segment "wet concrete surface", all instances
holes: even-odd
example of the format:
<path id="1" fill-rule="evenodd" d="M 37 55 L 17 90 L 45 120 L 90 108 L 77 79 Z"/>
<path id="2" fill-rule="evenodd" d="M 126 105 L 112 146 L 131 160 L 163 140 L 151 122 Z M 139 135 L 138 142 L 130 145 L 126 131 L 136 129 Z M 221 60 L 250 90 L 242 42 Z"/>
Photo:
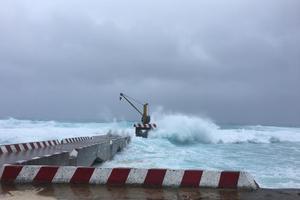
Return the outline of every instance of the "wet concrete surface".
<path id="1" fill-rule="evenodd" d="M 247 190 L 227 190 L 188 188 L 155 188 L 133 187 L 118 187 L 97 185 L 63 184 L 41 185 L 14 185 L 2 184 L 0 191 L 0 199 L 57 199 L 61 200 L 66 199 L 108 199 L 106 200 L 114 199 L 127 200 L 129 199 L 142 200 L 202 200 L 206 199 L 213 200 L 242 200 L 255 199 L 259 200 L 263 199 L 272 200 L 300 200 L 300 189 L 271 189 Z"/>

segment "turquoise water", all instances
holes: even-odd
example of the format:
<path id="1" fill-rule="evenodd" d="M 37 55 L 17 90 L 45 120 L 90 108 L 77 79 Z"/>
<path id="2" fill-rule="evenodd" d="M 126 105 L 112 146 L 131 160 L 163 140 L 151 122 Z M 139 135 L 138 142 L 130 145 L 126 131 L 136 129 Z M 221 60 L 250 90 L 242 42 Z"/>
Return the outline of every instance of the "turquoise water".
<path id="1" fill-rule="evenodd" d="M 10 119 L 0 120 L 0 144 L 24 142 L 35 140 L 43 140 L 90 135 L 104 134 L 110 131 L 112 133 L 133 136 L 131 144 L 111 161 L 104 163 L 102 167 L 137 167 L 150 168 L 201 169 L 228 170 L 244 170 L 251 173 L 262 187 L 275 188 L 300 188 L 300 128 L 261 126 L 231 126 L 221 127 L 209 120 L 198 117 L 175 114 L 167 115 L 154 116 L 154 121 L 158 124 L 158 129 L 150 133 L 150 138 L 146 139 L 134 137 L 134 132 L 131 122 L 87 123 L 64 123 L 52 121 L 35 121 Z"/>

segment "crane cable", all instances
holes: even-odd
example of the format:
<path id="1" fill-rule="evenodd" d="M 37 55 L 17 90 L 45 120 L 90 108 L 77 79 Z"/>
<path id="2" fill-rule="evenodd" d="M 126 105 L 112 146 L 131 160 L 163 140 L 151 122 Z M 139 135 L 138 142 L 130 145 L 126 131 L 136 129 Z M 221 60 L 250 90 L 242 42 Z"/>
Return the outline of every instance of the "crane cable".
<path id="1" fill-rule="evenodd" d="M 123 92 L 123 96 L 128 97 L 126 98 L 130 99 L 138 104 L 143 105 L 145 104 L 143 103 L 142 103 L 134 98 L 124 94 Z"/>

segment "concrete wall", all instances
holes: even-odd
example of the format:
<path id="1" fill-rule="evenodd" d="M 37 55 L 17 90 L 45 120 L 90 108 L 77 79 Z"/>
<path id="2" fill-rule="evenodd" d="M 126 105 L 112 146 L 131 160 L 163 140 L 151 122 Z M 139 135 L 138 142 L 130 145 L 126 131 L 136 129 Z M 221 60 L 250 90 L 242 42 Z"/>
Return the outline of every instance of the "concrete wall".
<path id="1" fill-rule="evenodd" d="M 62 152 L 51 155 L 47 155 L 42 157 L 36 157 L 30 160 L 19 162 L 16 164 L 29 165 L 47 165 L 70 166 L 92 166 L 94 162 L 100 163 L 112 159 L 115 154 L 123 149 L 130 141 L 130 137 L 125 137 L 107 136 L 104 140 L 102 135 L 100 141 L 100 135 L 99 138 L 94 138 L 94 141 L 98 141 L 99 139 L 99 143 L 88 145 L 78 148 L 72 150 L 68 152 Z"/>
<path id="2" fill-rule="evenodd" d="M 97 144 L 92 145 L 85 147 L 76 149 L 77 153 L 78 151 L 77 158 L 74 158 L 74 163 L 70 163 L 70 165 L 77 166 L 89 166 L 93 165 L 94 162 L 98 162 L 100 163 L 112 159 L 115 154 L 125 148 L 129 141 L 129 137 L 121 137 L 123 138 L 112 139 L 108 139 L 107 141 Z"/>
<path id="3" fill-rule="evenodd" d="M 196 188 L 201 187 L 227 189 L 258 189 L 259 187 L 251 175 L 245 172 L 233 171 L 180 170 L 164 169 L 147 169 L 125 168 L 100 168 L 86 167 L 64 166 L 49 166 L 27 165 L 6 165 L 0 177 L 1 182 L 28 183 L 69 183 L 102 184 L 122 186 L 129 185 L 137 185 L 153 187 L 194 187 Z"/>
<path id="4" fill-rule="evenodd" d="M 60 152 L 62 153 L 58 153 L 51 155 L 40 157 L 36 157 L 30 160 L 19 163 L 17 164 L 28 165 L 55 165 L 64 166 L 69 165 L 69 156 L 70 158 L 69 152 Z"/>

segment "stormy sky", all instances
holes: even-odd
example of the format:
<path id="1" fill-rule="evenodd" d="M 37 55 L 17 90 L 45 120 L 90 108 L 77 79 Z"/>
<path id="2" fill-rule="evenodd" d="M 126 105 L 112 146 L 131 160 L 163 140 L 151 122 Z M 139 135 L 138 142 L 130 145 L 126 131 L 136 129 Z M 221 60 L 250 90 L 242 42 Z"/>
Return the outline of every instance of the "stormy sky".
<path id="1" fill-rule="evenodd" d="M 150 102 L 151 112 L 161 106 L 165 112 L 176 112 L 209 117 L 218 123 L 285 125 L 300 125 L 300 0 L 193 0 L 101 0 L 97 1 L 55 0 L 40 1 L 20 0 L 0 0 L 0 118 L 13 117 L 23 119 L 32 119 L 74 121 L 96 121 L 109 120 L 113 118 L 134 120 L 140 117 L 124 102 L 119 102 L 118 95 L 123 92 L 140 100 Z"/>

